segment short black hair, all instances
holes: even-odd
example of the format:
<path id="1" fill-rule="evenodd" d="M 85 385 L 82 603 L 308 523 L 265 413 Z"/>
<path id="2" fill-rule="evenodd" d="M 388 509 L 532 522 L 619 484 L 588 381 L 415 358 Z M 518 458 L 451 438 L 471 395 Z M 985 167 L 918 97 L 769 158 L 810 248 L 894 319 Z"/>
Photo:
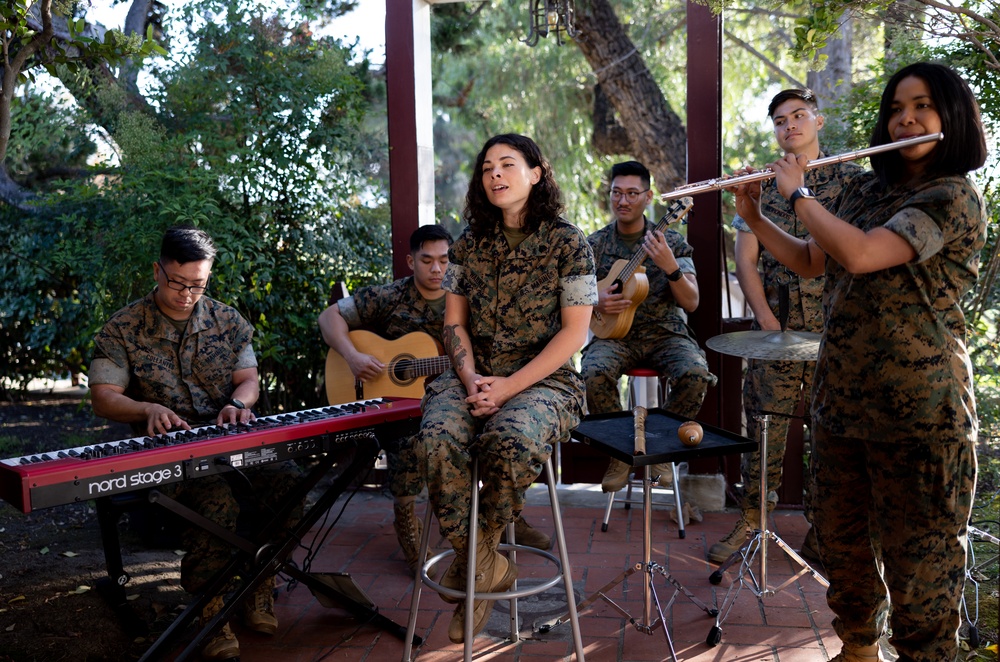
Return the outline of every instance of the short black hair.
<path id="1" fill-rule="evenodd" d="M 172 260 L 182 265 L 191 262 L 206 260 L 214 260 L 217 250 L 211 238 L 206 232 L 191 225 L 182 225 L 169 228 L 165 233 L 162 240 L 160 252 L 160 261 Z"/>
<path id="2" fill-rule="evenodd" d="M 410 251 L 411 255 L 417 253 L 422 247 L 424 243 L 444 240 L 448 242 L 449 246 L 453 243 L 453 238 L 442 226 L 435 224 L 419 226 L 411 235 L 409 241 Z"/>
<path id="3" fill-rule="evenodd" d="M 639 176 L 645 188 L 650 188 L 651 184 L 651 176 L 649 170 L 641 163 L 637 161 L 627 161 L 619 163 L 613 165 L 610 173 L 610 180 L 612 183 L 616 177 L 623 176 Z"/>
<path id="4" fill-rule="evenodd" d="M 927 174 L 939 176 L 962 175 L 981 167 L 985 162 L 988 152 L 978 104 L 967 82 L 949 66 L 933 62 L 917 62 L 900 69 L 888 82 L 881 99 L 877 121 L 869 145 L 876 146 L 894 142 L 888 130 L 894 96 L 899 83 L 906 77 L 918 77 L 927 85 L 935 108 L 940 118 L 943 140 L 934 148 L 933 159 L 926 170 Z M 871 165 L 884 188 L 903 174 L 902 157 L 897 150 L 871 156 Z"/>
<path id="5" fill-rule="evenodd" d="M 768 107 L 768 117 L 772 118 L 777 107 L 786 101 L 793 99 L 798 99 L 808 104 L 814 111 L 819 112 L 819 107 L 817 97 L 813 91 L 807 88 L 790 88 L 781 91 L 773 97 Z"/>

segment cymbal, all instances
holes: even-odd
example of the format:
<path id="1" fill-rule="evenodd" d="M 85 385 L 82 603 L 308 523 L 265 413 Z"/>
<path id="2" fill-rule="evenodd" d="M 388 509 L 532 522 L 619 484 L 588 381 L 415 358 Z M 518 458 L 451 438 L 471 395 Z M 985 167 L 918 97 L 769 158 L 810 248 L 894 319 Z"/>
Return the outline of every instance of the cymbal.
<path id="1" fill-rule="evenodd" d="M 817 359 L 821 334 L 801 331 L 778 331 L 752 330 L 724 334 L 713 337 L 705 341 L 708 347 L 720 353 L 754 359 L 772 360 L 813 361 Z"/>

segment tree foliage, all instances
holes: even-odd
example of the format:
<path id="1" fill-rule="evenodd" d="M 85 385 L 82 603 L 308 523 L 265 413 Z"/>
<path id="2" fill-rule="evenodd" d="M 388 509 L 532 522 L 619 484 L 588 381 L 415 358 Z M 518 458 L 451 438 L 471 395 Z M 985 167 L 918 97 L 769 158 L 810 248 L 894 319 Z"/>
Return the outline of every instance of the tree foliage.
<path id="1" fill-rule="evenodd" d="M 96 91 L 100 83 L 91 79 L 79 87 L 93 92 L 90 107 L 115 117 L 111 136 L 121 166 L 105 177 L 61 181 L 59 194 L 40 197 L 29 215 L 11 205 L 0 208 L 3 253 L 12 257 L 0 266 L 3 346 L 0 373 L 21 381 L 88 360 L 92 335 L 113 311 L 152 289 L 152 269 L 164 228 L 187 222 L 208 230 L 219 247 L 209 295 L 234 306 L 253 324 L 264 393 L 262 411 L 319 405 L 324 350 L 315 322 L 336 280 L 352 285 L 388 279 L 390 246 L 387 213 L 363 202 L 384 197 L 363 156 L 379 151 L 379 138 L 364 131 L 373 88 L 365 59 L 355 64 L 351 49 L 330 38 L 316 38 L 298 15 L 264 11 L 256 2 L 211 0 L 187 5 L 177 24 L 188 32 L 182 40 L 192 46 L 157 68 L 146 107 L 138 109 L 113 88 Z"/>

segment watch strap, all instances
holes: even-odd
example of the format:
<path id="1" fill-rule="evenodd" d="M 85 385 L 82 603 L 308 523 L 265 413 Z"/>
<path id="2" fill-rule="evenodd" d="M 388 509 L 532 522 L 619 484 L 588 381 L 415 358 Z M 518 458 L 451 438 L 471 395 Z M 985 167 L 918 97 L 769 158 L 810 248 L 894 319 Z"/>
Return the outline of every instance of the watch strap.
<path id="1" fill-rule="evenodd" d="M 667 275 L 668 280 L 674 282 L 680 280 L 683 274 L 680 268 L 677 268 L 675 271 Z"/>
<path id="2" fill-rule="evenodd" d="M 789 204 L 794 209 L 795 204 L 800 198 L 815 199 L 815 197 L 809 189 L 805 187 L 800 187 L 793 192 L 789 198 Z"/>
<path id="3" fill-rule="evenodd" d="M 245 404 L 241 401 L 234 398 L 231 398 L 227 403 L 240 410 L 242 410 L 246 408 Z"/>

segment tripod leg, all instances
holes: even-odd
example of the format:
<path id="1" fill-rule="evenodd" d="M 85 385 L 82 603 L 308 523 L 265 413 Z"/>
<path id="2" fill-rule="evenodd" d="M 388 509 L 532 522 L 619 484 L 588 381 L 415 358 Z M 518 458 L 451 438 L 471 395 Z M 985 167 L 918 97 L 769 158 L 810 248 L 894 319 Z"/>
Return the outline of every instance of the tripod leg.
<path id="1" fill-rule="evenodd" d="M 622 610 L 612 601 L 605 594 L 613 588 L 624 582 L 627 577 L 642 569 L 642 565 L 637 563 L 621 573 L 614 579 L 594 592 L 575 606 L 578 614 L 582 613 L 588 607 L 599 599 L 603 599 L 615 608 L 627 618 L 631 618 L 630 615 Z M 538 630 L 543 634 L 564 623 L 568 622 L 568 611 L 554 619 L 538 624 Z"/>
<path id="2" fill-rule="evenodd" d="M 669 631 L 667 620 L 665 619 L 662 608 L 658 599 L 653 582 L 654 576 L 650 568 L 648 575 L 648 584 L 655 606 L 659 619 L 659 623 L 662 627 L 667 645 L 669 651 L 673 662 L 678 662 L 671 635 Z M 649 628 L 655 627 L 655 624 Z"/>
<path id="3" fill-rule="evenodd" d="M 800 566 L 801 570 L 773 591 L 778 592 L 797 579 L 805 574 L 811 575 L 813 579 L 826 588 L 829 588 L 829 582 L 782 539 L 772 532 L 768 532 L 767 537 L 774 541 L 786 554 L 793 561 Z"/>
<path id="4" fill-rule="evenodd" d="M 734 552 L 710 575 L 709 580 L 711 584 L 716 585 L 720 584 L 725 572 L 736 562 L 745 559 L 749 548 L 756 538 L 752 536 L 743 543 L 743 545 Z"/>

